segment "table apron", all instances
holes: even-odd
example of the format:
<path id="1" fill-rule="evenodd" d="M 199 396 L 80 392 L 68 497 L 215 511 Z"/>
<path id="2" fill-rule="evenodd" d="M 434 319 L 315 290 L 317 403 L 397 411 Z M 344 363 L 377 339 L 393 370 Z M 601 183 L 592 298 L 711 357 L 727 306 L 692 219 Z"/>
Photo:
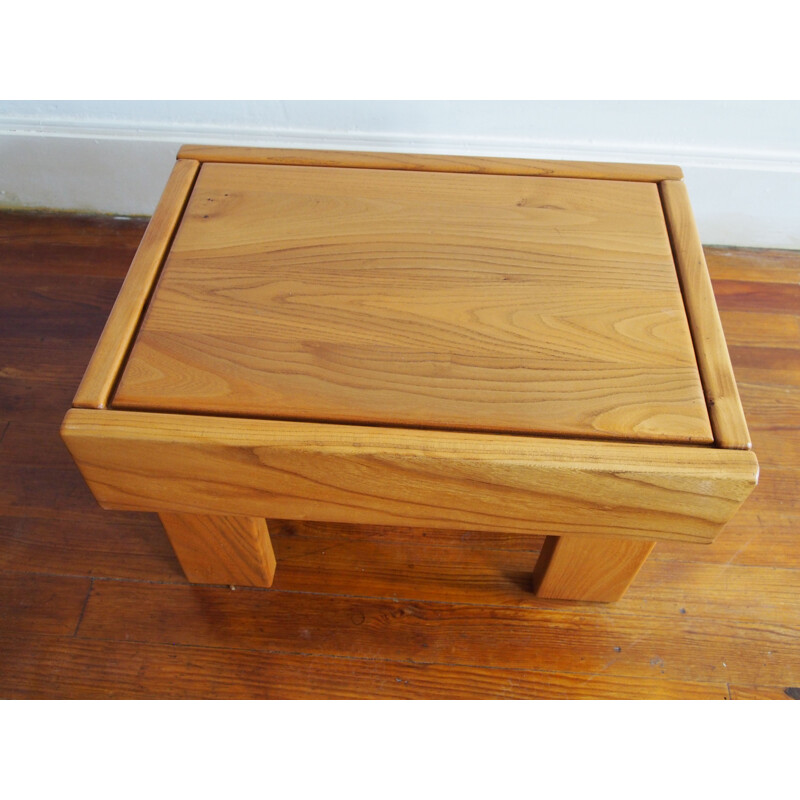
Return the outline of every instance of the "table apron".
<path id="1" fill-rule="evenodd" d="M 597 535 L 706 543 L 712 541 L 757 483 L 758 465 L 753 452 L 694 446 L 633 444 L 534 437 L 386 428 L 72 408 L 62 424 L 62 436 L 98 502 L 105 508 L 404 526 L 557 535 Z"/>

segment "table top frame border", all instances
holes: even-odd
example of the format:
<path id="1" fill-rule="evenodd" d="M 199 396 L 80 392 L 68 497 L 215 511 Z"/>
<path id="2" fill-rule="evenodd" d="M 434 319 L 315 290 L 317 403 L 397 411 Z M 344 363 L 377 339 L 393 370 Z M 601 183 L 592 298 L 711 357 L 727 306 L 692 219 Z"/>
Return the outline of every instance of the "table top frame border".
<path id="1" fill-rule="evenodd" d="M 685 183 L 678 180 L 659 181 L 659 192 L 694 348 L 707 408 L 716 446 L 725 449 L 750 450 L 752 445 L 725 338 L 705 257 Z"/>
<path id="2" fill-rule="evenodd" d="M 671 165 L 569 161 L 478 156 L 422 154 L 409 154 L 382 152 L 318 150 L 283 148 L 236 147 L 204 145 L 183 145 L 178 152 L 178 159 L 192 159 L 200 162 L 354 168 L 548 177 L 653 182 L 670 179 L 679 180 L 684 176 L 680 167 Z"/>
<path id="3" fill-rule="evenodd" d="M 107 409 L 110 400 L 200 171 L 204 162 L 274 164 L 470 173 L 569 177 L 652 182 L 657 184 L 688 319 L 717 448 L 750 450 L 750 439 L 691 206 L 680 168 L 672 166 L 553 161 L 457 156 L 185 145 L 180 150 L 169 180 L 141 242 L 73 402 L 73 408 Z M 653 443 L 660 447 L 681 446 L 668 443 Z"/>
<path id="4" fill-rule="evenodd" d="M 116 384 L 124 366 L 163 265 L 191 194 L 201 166 L 197 160 L 176 160 L 163 193 L 146 229 L 116 300 L 73 400 L 73 407 L 101 409 L 109 406 Z"/>

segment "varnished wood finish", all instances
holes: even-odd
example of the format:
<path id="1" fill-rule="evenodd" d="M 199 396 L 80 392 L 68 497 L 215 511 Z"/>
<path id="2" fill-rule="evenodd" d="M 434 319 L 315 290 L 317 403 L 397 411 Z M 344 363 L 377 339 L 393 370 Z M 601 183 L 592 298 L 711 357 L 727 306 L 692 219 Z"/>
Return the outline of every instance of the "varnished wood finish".
<path id="1" fill-rule="evenodd" d="M 68 216 L 39 213 L 7 212 L 0 215 L 0 296 L 2 303 L 0 318 L 0 415 L 4 420 L 25 422 L 60 421 L 65 408 L 70 406 L 82 373 L 88 363 L 146 226 L 144 220 L 114 220 L 102 217 Z M 30 336 L 31 326 L 35 326 L 36 338 Z"/>
<path id="2" fill-rule="evenodd" d="M 622 597 L 643 565 L 654 546 L 654 542 L 621 540 L 610 537 L 592 537 L 548 536 L 534 574 L 534 589 L 538 598 L 580 600 L 598 602 L 614 602 Z"/>
<path id="3" fill-rule="evenodd" d="M 162 512 L 159 516 L 186 576 L 192 583 L 204 583 L 267 587 L 272 585 L 276 564 L 275 558 L 266 523 L 263 518 L 256 518 L 169 513 Z"/>
<path id="4" fill-rule="evenodd" d="M 615 604 L 571 604 L 534 597 L 529 580 L 543 537 L 508 532 L 268 521 L 279 566 L 271 591 L 188 586 L 155 514 L 103 511 L 96 504 L 58 435 L 59 424 L 145 227 L 140 222 L 2 212 L 0 224 L 0 596 L 0 696 L 22 698 L 365 698 L 789 698 L 800 696 L 800 435 L 800 345 L 774 333 L 799 311 L 781 288 L 796 282 L 800 253 L 705 249 L 732 355 L 745 412 L 762 468 L 759 486 L 711 547 L 660 541 L 623 599 Z M 766 284 L 771 293 L 753 291 L 747 304 L 728 282 Z M 68 293 L 69 281 L 82 280 L 80 293 Z"/>
<path id="5" fill-rule="evenodd" d="M 705 254 L 710 275 L 716 286 L 718 281 L 726 281 L 747 282 L 753 288 L 752 283 L 763 283 L 772 284 L 777 291 L 782 286 L 800 284 L 800 267 L 796 251 L 788 250 L 772 250 L 748 248 L 706 247 Z M 757 312 L 761 310 L 754 304 L 750 308 Z M 723 326 L 727 335 L 729 331 L 723 319 Z"/>
<path id="6" fill-rule="evenodd" d="M 783 687 L 775 686 L 771 687 L 741 686 L 731 686 L 730 691 L 731 699 L 742 700 L 796 700 L 800 699 L 800 687 Z"/>
<path id="7" fill-rule="evenodd" d="M 751 442 L 714 296 L 713 290 L 685 184 L 680 181 L 665 181 L 660 184 L 665 213 L 673 243 L 677 268 L 680 275 L 684 298 L 694 341 L 704 389 L 715 438 L 719 447 L 749 450 Z"/>
<path id="8" fill-rule="evenodd" d="M 198 145 L 184 145 L 177 157 L 205 162 L 338 167 L 373 169 L 539 176 L 604 179 L 651 182 L 669 179 L 680 180 L 684 175 L 678 166 L 663 165 L 495 158 L 489 157 L 391 153 L 233 147 Z"/>
<path id="9" fill-rule="evenodd" d="M 487 668 L 528 669 L 535 663 L 541 670 L 563 672 L 566 664 L 585 675 L 628 676 L 634 684 L 638 679 L 690 680 L 699 675 L 741 684 L 792 685 L 800 669 L 800 638 L 789 633 L 797 630 L 797 618 L 779 623 L 743 621 L 734 609 L 720 616 L 698 617 L 680 604 L 670 614 L 650 613 L 645 598 L 635 606 L 599 604 L 568 605 L 554 600 L 549 608 L 527 609 L 511 605 L 493 606 L 369 597 L 333 596 L 304 592 L 231 591 L 225 587 L 155 585 L 151 587 L 131 582 L 95 581 L 78 634 L 85 639 L 146 642 L 218 649 L 236 642 L 239 649 L 266 652 L 302 652 L 318 656 L 334 656 L 453 666 L 479 664 Z M 692 593 L 702 594 L 702 587 L 692 587 Z"/>
<path id="10" fill-rule="evenodd" d="M 67 695 L 95 699 L 195 699 L 202 696 L 218 699 L 351 699 L 356 696 L 384 699 L 589 699 L 625 697 L 639 699 L 727 699 L 729 690 L 722 679 L 710 682 L 665 680 L 663 676 L 634 679 L 617 675 L 587 675 L 497 667 L 490 669 L 468 665 L 449 665 L 368 658 L 254 651 L 232 647 L 200 647 L 27 635 L 19 638 L 0 638 L 0 648 L 11 671 L 0 670 L 0 697 L 60 699 Z"/>
<path id="11" fill-rule="evenodd" d="M 11 572 L 0 572 L 0 622 L 3 633 L 37 633 L 55 635 L 73 635 L 80 621 L 86 602 L 90 586 L 88 579 L 46 575 L 22 574 Z M 0 665 L 4 662 L 0 656 Z"/>
<path id="12" fill-rule="evenodd" d="M 177 162 L 131 265 L 124 283 L 73 401 L 75 407 L 104 408 L 129 347 L 152 287 L 171 241 L 199 167 L 199 163 L 190 159 Z"/>
<path id="13" fill-rule="evenodd" d="M 709 443 L 713 440 L 658 194 L 655 184 L 325 168 L 204 164 L 112 404 L 116 408 L 471 430 L 490 430 L 650 441 Z"/>
<path id="14" fill-rule="evenodd" d="M 688 201 L 670 180 L 657 184 L 609 180 L 368 168 L 371 156 L 354 166 L 272 163 L 204 162 L 115 392 L 112 407 L 129 411 L 98 422 L 72 411 L 61 431 L 96 498 L 105 506 L 204 516 L 163 520 L 174 531 L 179 559 L 187 562 L 182 538 L 197 542 L 185 574 L 229 581 L 242 562 L 220 552 L 229 537 L 208 514 L 307 518 L 338 522 L 423 525 L 549 534 L 536 573 L 539 595 L 556 599 L 615 600 L 621 597 L 657 539 L 711 541 L 758 480 L 756 458 L 715 464 L 710 480 L 698 473 L 710 465 L 701 450 L 626 451 L 620 442 L 594 448 L 591 439 L 731 446 L 731 393 L 716 397 L 724 373 L 737 391 Z M 540 438 L 492 439 L 479 431 L 578 437 L 574 444 Z M 643 471 L 637 458 L 670 464 Z M 111 463 L 105 447 L 125 453 L 122 462 Z M 616 535 L 645 542 L 613 544 Z M 160 420 L 150 412 L 178 412 Z"/>
<path id="15" fill-rule="evenodd" d="M 22 286 L 29 289 L 60 279 L 84 282 L 90 287 L 103 280 L 112 280 L 120 288 L 148 225 L 148 217 L 125 218 L 108 216 L 3 210 L 0 214 L 0 248 L 3 268 L 0 274 L 2 281 L 12 276 L 23 281 Z M 91 309 L 99 298 L 87 291 L 84 299 L 90 304 L 84 307 L 76 297 L 64 310 L 74 316 L 75 307 Z M 95 345 L 114 301 L 104 305 L 99 329 L 94 334 Z M 4 303 L 2 320 L 6 321 L 16 304 L 8 306 Z M 4 285 L 4 301 L 8 291 Z"/>
<path id="16" fill-rule="evenodd" d="M 98 501 L 107 509 L 174 510 L 188 513 L 225 514 L 376 524 L 392 524 L 557 534 L 590 534 L 711 542 L 755 486 L 759 467 L 753 453 L 705 448 L 591 442 L 512 436 L 190 416 L 154 413 L 73 409 L 65 417 L 61 434 Z"/>

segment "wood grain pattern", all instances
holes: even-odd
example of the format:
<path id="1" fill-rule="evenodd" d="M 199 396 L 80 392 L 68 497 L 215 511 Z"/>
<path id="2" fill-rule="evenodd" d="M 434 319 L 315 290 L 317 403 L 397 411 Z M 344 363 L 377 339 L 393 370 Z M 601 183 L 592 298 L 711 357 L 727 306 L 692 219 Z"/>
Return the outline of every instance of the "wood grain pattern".
<path id="1" fill-rule="evenodd" d="M 363 529 L 352 526 L 350 535 L 331 526 L 318 526 L 319 533 L 287 536 L 285 522 L 270 525 L 280 566 L 273 589 L 285 591 L 333 593 L 355 597 L 384 597 L 399 600 L 423 600 L 462 603 L 534 609 L 544 612 L 550 609 L 565 609 L 570 606 L 557 600 L 546 600 L 531 593 L 530 573 L 537 554 L 523 551 L 499 550 L 477 544 L 457 549 L 411 541 L 399 542 L 393 537 L 396 529 L 384 529 L 385 535 L 357 536 Z M 718 544 L 708 547 L 685 546 L 682 561 L 653 558 L 666 543 L 659 543 L 620 602 L 608 608 L 610 613 L 637 613 L 643 610 L 668 617 L 680 615 L 701 619 L 734 617 L 739 620 L 778 626 L 792 619 L 800 619 L 800 569 L 728 564 L 723 556 L 716 564 L 692 561 L 693 552 L 713 554 Z M 574 607 L 584 614 L 602 607 L 583 605 Z M 775 559 L 770 563 L 785 563 Z"/>
<path id="2" fill-rule="evenodd" d="M 780 284 L 800 284 L 800 250 L 777 250 L 746 248 L 732 248 L 717 246 L 703 246 L 708 267 L 712 280 L 731 280 Z"/>
<path id="3" fill-rule="evenodd" d="M 417 538 L 403 537 L 401 529 L 274 521 L 269 527 L 280 566 L 273 589 L 398 599 L 441 601 L 539 609 L 568 608 L 563 602 L 545 600 L 532 594 L 530 575 L 538 554 L 535 550 L 501 550 L 490 536 L 454 547 L 432 530 L 417 531 Z M 800 619 L 800 571 L 797 567 L 800 546 L 795 545 L 795 562 L 790 562 L 788 548 L 781 553 L 762 550 L 761 566 L 755 557 L 747 563 L 728 563 L 732 552 L 726 545 L 727 531 L 711 546 L 657 544 L 622 601 L 606 608 L 635 613 L 642 609 L 669 617 L 683 613 L 695 618 L 727 617 L 778 625 L 790 619 Z M 656 558 L 662 549 L 671 546 L 682 553 L 668 558 Z M 704 563 L 700 560 L 720 550 L 717 561 Z M 543 537 L 530 537 L 538 548 Z M 594 606 L 575 606 L 585 612 Z M 775 564 L 786 564 L 788 568 L 776 568 Z"/>
<path id="4" fill-rule="evenodd" d="M 795 700 L 800 699 L 800 687 L 794 686 L 740 686 L 732 685 L 730 688 L 731 699 L 740 700 Z"/>
<path id="5" fill-rule="evenodd" d="M 739 311 L 728 311 L 720 310 L 720 316 L 726 331 L 726 339 L 730 346 L 776 348 L 786 348 L 800 351 L 800 314 L 785 314 L 769 312 Z M 736 381 L 742 395 L 741 380 Z M 800 313 L 800 304 L 797 309 Z"/>
<path id="6" fill-rule="evenodd" d="M 309 654 L 447 665 L 481 665 L 487 668 L 528 669 L 628 677 L 632 680 L 660 678 L 667 681 L 696 680 L 699 675 L 743 685 L 794 685 L 800 673 L 800 641 L 796 617 L 785 616 L 779 624 L 741 619 L 734 609 L 724 616 L 650 613 L 645 599 L 621 609 L 619 604 L 566 604 L 540 609 L 445 602 L 400 601 L 383 597 L 363 598 L 312 593 L 197 586 L 154 585 L 96 580 L 77 635 L 82 638 L 217 648 L 236 647 L 243 650 Z"/>
<path id="7" fill-rule="evenodd" d="M 758 380 L 754 381 L 747 380 L 742 382 L 742 400 L 749 414 L 759 414 L 753 423 L 755 445 L 760 448 L 762 443 L 768 447 L 782 444 L 775 440 L 782 430 L 791 430 L 800 426 L 800 409 L 790 386 L 769 386 Z M 783 466 L 795 466 L 800 464 L 800 449 L 791 437 L 784 437 L 788 440 L 782 443 L 789 457 Z M 800 366 L 800 349 L 798 349 L 795 359 Z M 744 379 L 751 370 L 743 369 Z M 767 370 L 761 370 L 762 375 Z"/>
<path id="8" fill-rule="evenodd" d="M 661 542 L 650 559 L 672 559 L 697 562 L 767 566 L 780 565 L 800 569 L 800 543 L 796 532 L 800 529 L 800 472 L 767 466 L 762 471 L 758 488 L 726 527 L 712 547 L 691 548 L 675 543 Z"/>
<path id="9" fill-rule="evenodd" d="M 103 511 L 90 496 L 78 519 L 61 519 L 58 515 L 39 512 L 42 516 L 23 516 L 25 509 L 17 508 L 16 515 L 0 516 L 0 569 L 24 572 L 34 563 L 39 571 L 56 575 L 102 577 L 118 579 L 151 580 L 182 583 L 186 581 L 156 515 L 143 513 L 118 513 Z M 51 473 L 48 480 L 55 483 L 59 477 Z M 36 513 L 36 509 L 30 509 L 27 513 Z"/>
<path id="10" fill-rule="evenodd" d="M 0 408 L 6 420 L 61 422 L 65 408 L 71 405 L 75 390 L 88 363 L 143 233 L 146 221 L 41 213 L 0 212 L 0 297 L 3 303 L 0 318 Z"/>
<path id="11" fill-rule="evenodd" d="M 684 182 L 671 180 L 660 183 L 662 200 L 674 247 L 676 264 L 679 272 L 707 404 L 716 442 L 721 448 L 750 449 L 751 442 L 717 308 L 714 293 Z"/>
<path id="12" fill-rule="evenodd" d="M 728 699 L 724 681 L 678 681 L 652 677 L 634 680 L 616 675 L 548 672 L 498 667 L 488 670 L 473 665 L 446 665 L 363 658 L 344 658 L 304 654 L 254 652 L 233 647 L 215 648 L 34 636 L 0 637 L 0 650 L 9 669 L 0 671 L 0 696 L 6 698 L 167 699 L 355 699 L 579 699 L 619 698 L 642 699 Z"/>
<path id="13" fill-rule="evenodd" d="M 30 281 L 35 276 L 38 282 L 45 276 L 87 276 L 118 279 L 121 284 L 149 221 L 146 217 L 121 218 L 117 216 L 41 211 L 4 210 L 0 213 L 0 256 L 3 266 L 2 276 L 23 276 Z"/>
<path id="14" fill-rule="evenodd" d="M 736 365 L 737 373 L 741 375 L 743 382 L 758 385 L 769 385 L 774 393 L 782 391 L 786 394 L 786 389 L 800 386 L 800 374 L 796 369 L 800 355 L 800 351 L 782 348 L 758 347 L 752 346 L 733 346 L 729 348 L 731 357 Z"/>
<path id="15" fill-rule="evenodd" d="M 714 291 L 717 305 L 720 311 L 725 310 L 751 311 L 756 308 L 764 312 L 772 312 L 796 315 L 800 306 L 800 285 L 776 284 L 729 280 L 715 282 Z"/>
<path id="16" fill-rule="evenodd" d="M 680 167 L 667 165 L 516 159 L 488 157 L 317 150 L 234 147 L 199 145 L 185 145 L 179 150 L 178 158 L 194 159 L 203 162 L 240 163 L 279 165 L 312 166 L 443 172 L 609 179 L 652 182 L 667 179 L 680 180 L 683 176 Z"/>
<path id="17" fill-rule="evenodd" d="M 90 581 L 84 577 L 67 577 L 6 572 L 0 571 L 0 634 L 33 632 L 45 634 L 73 634 L 76 629 L 90 589 Z M 0 664 L 3 659 L 0 653 Z"/>
<path id="18" fill-rule="evenodd" d="M 192 583 L 201 583 L 267 587 L 272 585 L 276 564 L 268 529 L 264 519 L 255 518 L 168 513 L 162 512 L 159 516 L 186 576 Z"/>
<path id="19" fill-rule="evenodd" d="M 700 443 L 713 441 L 656 185 L 617 182 L 292 167 L 205 164 L 113 401 L 113 408 L 182 411 L 256 417 Z"/>
<path id="20" fill-rule="evenodd" d="M 0 336 L 12 340 L 21 338 L 22 331 L 35 327 L 40 336 L 56 339 L 69 338 L 79 340 L 96 336 L 102 327 L 109 308 L 119 289 L 119 281 L 115 278 L 67 275 L 45 275 L 33 282 L 21 275 L 8 274 L 0 273 L 0 284 L 5 300 L 5 312 L 0 322 Z"/>
<path id="21" fill-rule="evenodd" d="M 646 541 L 620 540 L 609 537 L 587 537 L 581 538 L 548 536 L 544 544 L 542 554 L 534 575 L 534 589 L 538 597 L 549 599 L 561 599 L 600 602 L 614 602 L 622 598 L 652 550 L 655 543 Z"/>
<path id="22" fill-rule="evenodd" d="M 74 409 L 66 414 L 61 434 L 96 497 L 103 507 L 361 523 L 481 529 L 534 533 L 615 535 L 646 539 L 712 540 L 754 487 L 758 469 L 753 453 L 709 448 L 587 442 L 529 437 L 204 417 L 133 412 Z"/>
<path id="23" fill-rule="evenodd" d="M 198 161 L 181 160 L 176 163 L 154 214 L 142 239 L 124 283 L 73 401 L 75 407 L 98 408 L 105 407 L 141 315 L 150 294 L 151 288 L 171 241 L 199 167 Z"/>
<path id="24" fill-rule="evenodd" d="M 621 602 L 614 604 L 573 604 L 538 599 L 530 593 L 530 574 L 543 537 L 495 530 L 361 526 L 334 523 L 268 520 L 279 566 L 271 591 L 188 588 L 155 513 L 105 512 L 97 506 L 57 433 L 65 409 L 80 378 L 115 296 L 104 285 L 82 299 L 59 275 L 116 277 L 118 290 L 137 244 L 128 221 L 0 212 L 0 323 L 13 313 L 15 322 L 0 334 L 0 365 L 25 371 L 17 377 L 0 372 L 0 429 L 10 420 L 0 444 L 0 568 L 25 580 L 8 582 L 0 611 L 0 697 L 275 698 L 325 697 L 472 698 L 692 698 L 737 697 L 789 698 L 785 690 L 800 687 L 800 536 L 800 350 L 789 345 L 785 320 L 770 322 L 781 292 L 722 292 L 737 308 L 721 309 L 741 396 L 762 469 L 758 487 L 711 546 L 660 541 Z M 712 277 L 787 284 L 800 266 L 800 253 L 705 248 Z M 91 626 L 74 631 L 90 579 L 120 588 L 91 608 Z M 169 593 L 164 581 L 186 588 L 181 600 Z M 96 331 L 83 330 L 76 321 L 89 314 Z M 514 630 L 502 628 L 512 612 Z M 273 605 L 276 589 L 285 599 Z"/>

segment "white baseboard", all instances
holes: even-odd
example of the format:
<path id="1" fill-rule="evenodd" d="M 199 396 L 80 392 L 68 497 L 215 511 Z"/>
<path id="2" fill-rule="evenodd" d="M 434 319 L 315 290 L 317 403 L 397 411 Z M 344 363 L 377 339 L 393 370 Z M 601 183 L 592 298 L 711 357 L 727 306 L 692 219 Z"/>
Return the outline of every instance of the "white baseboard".
<path id="1" fill-rule="evenodd" d="M 224 129 L 208 127 L 131 128 L 109 126 L 95 129 L 57 125 L 35 127 L 4 120 L 0 129 L 0 208 L 41 208 L 123 215 L 151 215 L 181 144 L 226 144 L 230 145 L 504 156 L 509 157 L 677 164 L 683 168 L 703 243 L 732 246 L 800 249 L 800 163 L 792 153 L 776 154 L 738 150 L 700 150 L 676 146 L 652 148 L 640 143 L 582 143 L 483 137 L 445 137 L 379 133 L 372 134 L 284 129 Z"/>

